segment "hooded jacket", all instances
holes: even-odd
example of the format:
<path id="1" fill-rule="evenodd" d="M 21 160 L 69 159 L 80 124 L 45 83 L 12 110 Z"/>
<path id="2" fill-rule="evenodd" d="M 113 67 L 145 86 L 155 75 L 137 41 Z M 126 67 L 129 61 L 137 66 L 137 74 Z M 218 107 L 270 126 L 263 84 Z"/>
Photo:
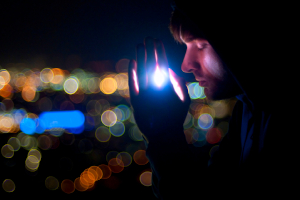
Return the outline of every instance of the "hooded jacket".
<path id="1" fill-rule="evenodd" d="M 175 8 L 187 17 L 202 30 L 206 38 L 221 58 L 227 69 L 233 76 L 244 93 L 237 96 L 238 100 L 234 108 L 230 122 L 228 132 L 219 145 L 219 149 L 209 161 L 206 155 L 195 155 L 186 143 L 183 132 L 178 138 L 172 138 L 172 141 L 153 144 L 149 143 L 146 150 L 152 170 L 152 185 L 155 195 L 162 199 L 175 199 L 181 196 L 185 199 L 198 198 L 209 195 L 210 197 L 234 195 L 241 190 L 249 191 L 253 194 L 278 195 L 278 193 L 291 194 L 295 185 L 293 181 L 299 174 L 296 167 L 298 162 L 295 118 L 297 104 L 289 103 L 293 101 L 292 94 L 296 91 L 293 73 L 295 63 L 292 54 L 294 41 L 292 35 L 295 24 L 294 15 L 291 9 L 292 5 L 274 4 L 256 4 L 249 2 L 234 4 L 210 2 L 198 2 L 187 0 L 183 1 L 176 1 Z"/>

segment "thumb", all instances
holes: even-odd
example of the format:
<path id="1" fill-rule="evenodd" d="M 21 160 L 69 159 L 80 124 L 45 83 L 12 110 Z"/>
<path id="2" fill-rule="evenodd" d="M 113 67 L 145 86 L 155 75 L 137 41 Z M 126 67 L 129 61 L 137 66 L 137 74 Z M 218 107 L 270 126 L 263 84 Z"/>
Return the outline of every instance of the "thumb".
<path id="1" fill-rule="evenodd" d="M 169 68 L 169 70 L 170 80 L 172 84 L 175 91 L 175 92 L 181 101 L 185 103 L 189 103 L 190 101 L 190 100 L 187 87 L 185 83 L 187 82 L 182 78 L 176 75 L 176 74 L 173 70 Z"/>

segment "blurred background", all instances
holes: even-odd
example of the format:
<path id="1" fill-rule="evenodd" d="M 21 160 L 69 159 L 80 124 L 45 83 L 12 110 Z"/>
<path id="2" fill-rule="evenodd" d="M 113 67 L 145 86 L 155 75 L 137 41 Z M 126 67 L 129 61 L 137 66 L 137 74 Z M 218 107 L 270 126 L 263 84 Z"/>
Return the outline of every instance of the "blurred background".
<path id="1" fill-rule="evenodd" d="M 183 76 L 186 80 L 192 102 L 184 126 L 187 143 L 197 152 L 206 153 L 209 158 L 218 147 L 218 144 L 227 132 L 229 118 L 236 100 L 232 99 L 215 102 L 208 102 L 202 89 L 189 74 L 182 73 L 180 68 L 185 52 L 185 47 L 176 43 L 169 32 L 168 26 L 172 9 L 169 1 L 150 0 L 98 1 L 82 1 L 76 0 L 69 4 L 62 1 L 1 1 L 0 6 L 0 144 L 1 149 L 0 194 L 27 194 L 33 197 L 40 197 L 40 191 L 45 195 L 74 195 L 108 197 L 113 199 L 117 197 L 136 199 L 153 199 L 151 184 L 151 169 L 145 154 L 145 145 L 134 119 L 130 105 L 127 71 L 129 60 L 135 58 L 135 46 L 147 36 L 161 39 L 164 43 L 170 66 L 179 76 Z M 74 123 L 66 127 L 47 126 L 41 114 L 56 112 L 57 118 L 51 121 L 58 123 L 65 118 Z"/>

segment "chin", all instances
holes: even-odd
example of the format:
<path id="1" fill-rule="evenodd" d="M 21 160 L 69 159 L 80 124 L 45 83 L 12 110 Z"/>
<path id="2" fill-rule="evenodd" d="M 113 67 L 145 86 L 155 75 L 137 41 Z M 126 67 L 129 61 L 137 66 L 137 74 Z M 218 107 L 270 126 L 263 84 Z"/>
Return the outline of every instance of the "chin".
<path id="1" fill-rule="evenodd" d="M 224 90 L 220 91 L 214 91 L 208 88 L 205 88 L 204 91 L 205 94 L 207 99 L 212 101 L 216 101 L 220 100 L 229 99 L 235 96 L 237 96 L 230 93 L 229 92 Z"/>

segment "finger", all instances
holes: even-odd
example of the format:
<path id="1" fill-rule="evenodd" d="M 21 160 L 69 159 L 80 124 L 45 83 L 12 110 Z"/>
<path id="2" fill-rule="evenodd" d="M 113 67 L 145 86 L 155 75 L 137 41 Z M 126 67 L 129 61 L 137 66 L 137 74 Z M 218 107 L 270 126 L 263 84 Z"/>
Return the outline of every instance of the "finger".
<path id="1" fill-rule="evenodd" d="M 128 71 L 128 82 L 130 93 L 130 97 L 133 98 L 139 94 L 139 88 L 137 72 L 137 64 L 135 60 L 131 60 L 129 64 Z"/>
<path id="2" fill-rule="evenodd" d="M 144 44 L 138 44 L 136 48 L 137 64 L 137 69 L 136 69 L 138 80 L 139 86 L 141 90 L 146 89 L 147 85 L 147 80 L 146 63 L 146 53 Z"/>
<path id="3" fill-rule="evenodd" d="M 169 73 L 171 82 L 173 86 L 175 92 L 181 101 L 185 103 L 190 103 L 190 100 L 186 84 L 184 79 L 177 76 L 173 70 L 169 68 Z"/>
<path id="4" fill-rule="evenodd" d="M 146 37 L 144 41 L 146 50 L 146 63 L 147 73 L 149 74 L 153 74 L 153 73 L 155 69 L 156 64 L 155 51 L 154 39 L 150 37 Z"/>
<path id="5" fill-rule="evenodd" d="M 162 42 L 160 40 L 156 39 L 155 40 L 155 47 L 157 58 L 157 62 L 161 70 L 164 71 L 168 72 L 168 63 L 166 55 L 164 46 Z"/>

